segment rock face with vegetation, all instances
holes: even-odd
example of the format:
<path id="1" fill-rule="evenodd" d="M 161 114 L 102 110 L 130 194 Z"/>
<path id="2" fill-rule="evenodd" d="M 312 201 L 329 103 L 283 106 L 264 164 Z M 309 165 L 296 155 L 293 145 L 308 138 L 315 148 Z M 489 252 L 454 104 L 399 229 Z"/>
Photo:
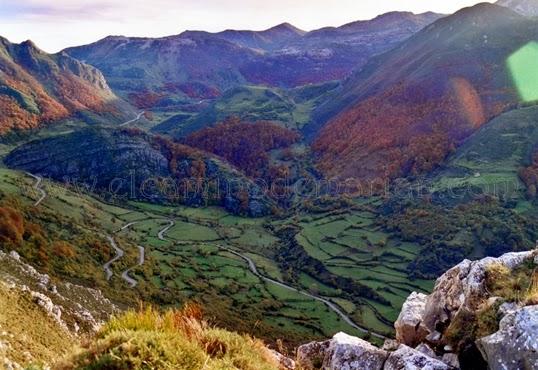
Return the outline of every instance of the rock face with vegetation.
<path id="1" fill-rule="evenodd" d="M 8 369 L 17 368 L 21 363 L 50 364 L 66 353 L 74 341 L 78 341 L 83 335 L 94 335 L 113 313 L 119 312 L 118 308 L 97 290 L 70 283 L 54 280 L 49 275 L 41 273 L 25 262 L 16 252 L 6 253 L 0 251 L 0 367 L 4 366 Z"/>
<path id="2" fill-rule="evenodd" d="M 463 261 L 439 278 L 431 295 L 412 293 L 404 304 L 398 320 L 395 324 L 397 341 L 387 340 L 381 350 L 363 340 L 338 333 L 330 341 L 314 342 L 298 347 L 297 363 L 306 370 L 321 369 L 327 370 L 356 369 L 439 369 L 500 369 L 509 370 L 538 368 L 538 276 L 536 272 L 538 265 L 538 250 L 518 253 L 509 253 L 497 258 L 487 258 L 476 261 Z"/>
<path id="3" fill-rule="evenodd" d="M 488 363 L 491 370 L 497 370 L 513 368 L 531 369 L 538 366 L 538 306 L 534 305 L 521 308 L 517 308 L 505 315 L 500 322 L 498 331 L 486 337 L 479 339 L 477 343 L 481 352 Z"/>
<path id="4" fill-rule="evenodd" d="M 112 131 L 97 127 L 93 127 L 67 135 L 31 142 L 18 148 L 6 157 L 5 162 L 10 167 L 20 169 L 65 183 L 87 191 L 97 191 L 108 197 L 135 199 L 163 203 L 180 203 L 192 206 L 220 205 L 233 213 L 257 217 L 271 213 L 273 202 L 263 193 L 262 189 L 234 168 L 206 153 L 188 146 L 177 144 L 162 138 L 149 136 L 140 131 L 131 129 Z"/>
<path id="5" fill-rule="evenodd" d="M 538 324 L 538 289 L 536 269 L 537 250 L 527 252 L 509 253 L 497 258 L 488 257 L 478 261 L 465 260 L 448 271 L 438 279 L 431 295 L 418 298 L 413 294 L 404 305 L 396 326 L 398 338 L 408 345 L 424 342 L 441 355 L 457 354 L 462 368 L 485 368 L 486 364 L 493 369 L 501 368 L 510 369 L 525 368 L 525 363 L 535 358 L 538 345 L 538 333 L 536 329 Z"/>

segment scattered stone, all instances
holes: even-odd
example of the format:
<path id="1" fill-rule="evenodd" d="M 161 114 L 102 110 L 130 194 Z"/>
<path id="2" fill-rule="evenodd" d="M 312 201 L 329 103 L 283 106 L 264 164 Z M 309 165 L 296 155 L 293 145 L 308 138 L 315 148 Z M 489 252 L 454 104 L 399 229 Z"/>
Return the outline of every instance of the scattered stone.
<path id="1" fill-rule="evenodd" d="M 519 309 L 519 305 L 517 303 L 513 302 L 508 302 L 501 305 L 498 310 L 498 313 L 503 317 L 510 313 L 513 313 Z"/>
<path id="2" fill-rule="evenodd" d="M 437 331 L 433 331 L 433 332 L 427 335 L 425 339 L 427 339 L 425 340 L 432 343 L 436 343 L 439 342 L 442 336 L 442 334 L 441 333 Z"/>
<path id="3" fill-rule="evenodd" d="M 425 343 L 421 343 L 414 349 L 416 350 L 428 356 L 428 357 L 437 358 L 437 356 L 433 349 L 426 344 Z"/>
<path id="4" fill-rule="evenodd" d="M 311 342 L 300 346 L 297 350 L 297 363 L 302 369 L 307 370 L 312 370 L 320 368 L 323 363 L 324 359 L 330 343 L 330 340 L 326 341 L 320 342 Z"/>
<path id="5" fill-rule="evenodd" d="M 336 334 L 330 342 L 323 364 L 323 369 L 330 370 L 360 370 L 364 369 L 375 370 L 381 370 L 388 356 L 387 352 L 376 347 L 368 342 L 356 337 L 353 337 L 341 332 Z"/>
<path id="6" fill-rule="evenodd" d="M 20 255 L 15 251 L 11 251 L 9 254 L 10 257 L 16 261 L 20 261 Z"/>
<path id="7" fill-rule="evenodd" d="M 308 370 L 320 369 L 329 370 L 382 370 L 385 362 L 388 357 L 388 352 L 378 348 L 367 342 L 359 338 L 350 336 L 344 333 L 337 333 L 331 340 L 320 342 L 313 342 L 299 347 L 297 355 L 297 364 L 301 369 Z"/>
<path id="8" fill-rule="evenodd" d="M 397 350 L 400 344 L 398 341 L 391 339 L 386 339 L 383 344 L 382 349 L 386 351 L 393 351 Z"/>
<path id="9" fill-rule="evenodd" d="M 420 369 L 437 370 L 449 370 L 450 366 L 437 359 L 428 356 L 414 349 L 402 344 L 397 351 L 391 353 L 388 358 L 384 366 L 383 370 L 416 370 Z"/>
<path id="10" fill-rule="evenodd" d="M 296 367 L 295 361 L 286 356 L 285 356 L 278 352 L 273 350 L 269 350 L 271 355 L 279 365 L 280 370 L 294 370 Z"/>
<path id="11" fill-rule="evenodd" d="M 460 368 L 459 359 L 457 354 L 451 353 L 448 353 L 444 354 L 441 360 L 443 362 L 453 368 L 458 369 Z"/>

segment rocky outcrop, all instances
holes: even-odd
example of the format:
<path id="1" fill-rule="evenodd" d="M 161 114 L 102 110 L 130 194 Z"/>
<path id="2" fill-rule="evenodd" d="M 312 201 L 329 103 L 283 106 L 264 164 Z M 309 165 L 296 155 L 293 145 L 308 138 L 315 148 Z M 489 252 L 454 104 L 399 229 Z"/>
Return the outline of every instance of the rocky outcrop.
<path id="1" fill-rule="evenodd" d="M 103 323 L 114 313 L 119 311 L 117 307 L 102 295 L 101 291 L 65 282 L 53 283 L 49 275 L 40 273 L 33 267 L 25 263 L 17 253 L 13 251 L 8 254 L 0 251 L 0 282 L 12 290 L 18 291 L 22 295 L 26 295 L 62 328 L 68 333 L 74 335 L 97 332 Z"/>
<path id="2" fill-rule="evenodd" d="M 428 333 L 425 328 L 420 325 L 422 322 L 426 305 L 427 297 L 425 294 L 421 293 L 413 292 L 407 299 L 403 305 L 401 312 L 395 324 L 396 334 L 396 338 L 399 342 L 408 344 L 413 347 L 424 340 Z"/>
<path id="3" fill-rule="evenodd" d="M 486 269 L 493 264 L 499 264 L 511 270 L 519 266 L 524 262 L 533 260 L 537 252 L 533 251 L 509 253 L 497 258 L 488 257 L 477 261 L 465 260 L 449 270 L 438 279 L 432 293 L 426 297 L 420 296 L 416 293 L 412 294 L 404 304 L 402 312 L 395 326 L 397 338 L 403 343 L 410 346 L 415 346 L 417 342 L 425 340 L 436 345 L 442 343 L 444 338 L 440 331 L 448 327 L 460 313 L 477 311 L 482 304 L 490 298 L 485 285 Z"/>
<path id="4" fill-rule="evenodd" d="M 497 258 L 488 257 L 477 261 L 465 260 L 449 270 L 438 279 L 432 292 L 428 297 L 414 292 L 409 296 L 395 325 L 397 340 L 409 346 L 414 346 L 422 342 L 429 344 L 434 351 L 433 355 L 421 343 L 416 349 L 430 356 L 436 356 L 443 362 L 453 367 L 459 367 L 459 360 L 469 361 L 469 356 L 480 362 L 480 354 L 468 337 L 465 348 L 456 348 L 453 337 L 458 337 L 457 331 L 470 332 L 474 324 L 470 321 L 486 309 L 495 309 L 497 317 L 502 317 L 499 332 L 477 340 L 477 344 L 491 369 L 521 369 L 534 358 L 538 342 L 538 314 L 535 306 L 521 307 L 515 302 L 501 303 L 505 300 L 500 297 L 492 297 L 486 286 L 486 275 L 489 268 L 495 265 L 511 271 L 527 263 L 536 264 L 538 251 L 509 253 Z M 470 348 L 471 354 L 464 354 Z"/>
<path id="5" fill-rule="evenodd" d="M 499 331 L 493 334 L 478 340 L 478 346 L 488 363 L 491 370 L 522 369 L 538 369 L 538 305 L 519 308 L 506 314 L 500 323 Z"/>
<path id="6" fill-rule="evenodd" d="M 300 369 L 345 370 L 373 369 L 392 370 L 411 370 L 426 369 L 433 370 L 466 369 L 517 370 L 538 369 L 538 305 L 525 306 L 520 302 L 511 301 L 501 297 L 492 297 L 488 289 L 490 267 L 501 268 L 520 279 L 521 274 L 535 273 L 538 268 L 538 250 L 506 254 L 498 258 L 486 258 L 476 261 L 465 260 L 448 271 L 438 279 L 431 295 L 412 293 L 407 299 L 395 324 L 396 340 L 388 338 L 380 349 L 361 339 L 338 333 L 331 340 L 309 343 L 298 348 L 297 363 Z M 487 312 L 484 320 L 495 320 L 495 316 L 502 318 L 497 332 L 479 338 L 474 330 L 479 324 L 476 319 Z M 462 333 L 454 333 L 455 328 L 468 336 L 462 347 L 452 337 L 459 337 Z"/>

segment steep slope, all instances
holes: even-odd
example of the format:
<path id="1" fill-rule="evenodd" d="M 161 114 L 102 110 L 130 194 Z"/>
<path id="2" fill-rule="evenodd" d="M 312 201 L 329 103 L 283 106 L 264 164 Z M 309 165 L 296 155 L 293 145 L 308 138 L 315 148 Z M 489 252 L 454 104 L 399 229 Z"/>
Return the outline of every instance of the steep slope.
<path id="1" fill-rule="evenodd" d="M 493 117 L 512 107 L 526 97 L 520 96 L 512 75 L 526 72 L 512 69 L 507 62 L 511 55 L 531 44 L 538 35 L 538 25 L 530 19 L 521 16 L 506 8 L 484 3 L 460 11 L 429 26 L 394 50 L 376 58 L 346 82 L 333 100 L 319 108 L 316 114 L 318 124 L 330 120 L 318 135 L 313 147 L 318 152 L 320 169 L 329 176 L 357 178 L 361 180 L 386 179 L 432 170 L 466 137 Z M 534 62 L 527 58 L 523 68 Z"/>
<path id="2" fill-rule="evenodd" d="M 361 22 L 337 28 L 306 33 L 288 24 L 283 24 L 264 31 L 236 31 L 230 30 L 219 33 L 212 33 L 197 31 L 187 31 L 179 35 L 155 39 L 145 38 L 109 37 L 89 45 L 66 49 L 66 53 L 100 68 L 115 91 L 134 99 L 140 95 L 153 97 L 155 106 L 181 105 L 189 101 L 210 98 L 229 88 L 246 82 L 273 86 L 290 87 L 342 78 L 358 65 L 362 64 L 371 56 L 387 50 L 441 16 L 431 13 L 417 15 L 406 13 L 393 13 L 368 22 Z"/>
<path id="3" fill-rule="evenodd" d="M 289 86 L 293 87 L 345 78 L 355 69 L 361 67 L 373 56 L 391 49 L 399 43 L 441 17 L 441 15 L 433 13 L 415 14 L 404 12 L 391 12 L 377 17 L 373 20 L 350 23 L 337 28 L 329 27 L 307 33 L 304 37 L 292 39 L 279 48 L 264 56 L 243 64 L 240 68 L 241 73 L 246 77 L 249 82 L 273 86 Z"/>
<path id="4" fill-rule="evenodd" d="M 0 250 L 0 323 L 2 330 L 0 337 L 0 363 L 8 368 L 18 368 L 15 364 L 32 363 L 36 365 L 52 364 L 68 352 L 80 337 L 95 333 L 104 322 L 114 313 L 119 311 L 117 307 L 104 297 L 101 291 L 63 281 L 38 272 L 14 251 L 8 254 Z"/>
<path id="5" fill-rule="evenodd" d="M 74 57 L 87 62 L 99 68 L 104 73 L 112 87 L 122 94 L 137 93 L 148 91 L 159 93 L 165 96 L 176 94 L 184 98 L 189 97 L 184 92 L 189 90 L 188 83 L 198 83 L 212 89 L 219 91 L 244 82 L 244 78 L 237 72 L 237 62 L 255 58 L 256 52 L 216 37 L 210 37 L 204 32 L 185 32 L 180 35 L 155 39 L 145 38 L 109 37 L 89 45 L 69 49 L 65 51 Z M 172 104 L 178 101 L 168 102 Z"/>
<path id="6" fill-rule="evenodd" d="M 269 214 L 273 205 L 272 201 L 264 195 L 259 187 L 235 169 L 220 161 L 202 152 L 184 145 L 176 144 L 161 138 L 149 136 L 140 131 L 131 129 L 116 131 L 95 127 L 65 135 L 28 143 L 11 152 L 5 159 L 5 163 L 10 167 L 19 169 L 91 190 L 97 191 L 109 197 L 138 199 L 160 203 L 180 203 L 192 206 L 219 205 L 237 214 L 244 214 L 255 217 Z"/>
<path id="7" fill-rule="evenodd" d="M 499 0 L 495 4 L 509 8 L 525 16 L 534 17 L 538 16 L 538 0 Z"/>
<path id="8" fill-rule="evenodd" d="M 498 192 L 504 192 L 511 197 L 516 198 L 524 196 L 524 187 L 520 179 L 520 171 L 531 164 L 533 155 L 538 145 L 538 107 L 534 106 L 510 111 L 495 118 L 465 141 L 440 169 L 434 173 L 432 181 L 434 190 L 444 191 L 473 186 L 491 190 L 494 185 Z"/>
<path id="9" fill-rule="evenodd" d="M 56 121 L 81 112 L 97 113 L 111 120 L 122 118 L 125 110 L 129 109 L 126 104 L 121 102 L 109 88 L 102 74 L 95 68 L 82 63 L 63 53 L 53 55 L 47 54 L 36 47 L 30 40 L 19 44 L 12 44 L 7 40 L 0 37 L 0 135 L 14 128 L 21 129 L 34 128 L 41 124 Z"/>

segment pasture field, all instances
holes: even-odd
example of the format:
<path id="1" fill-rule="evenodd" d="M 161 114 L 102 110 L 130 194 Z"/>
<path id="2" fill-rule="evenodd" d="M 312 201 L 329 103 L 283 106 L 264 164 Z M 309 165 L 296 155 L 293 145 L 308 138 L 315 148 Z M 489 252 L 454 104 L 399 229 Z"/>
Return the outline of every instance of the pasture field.
<path id="1" fill-rule="evenodd" d="M 433 286 L 431 281 L 411 280 L 405 269 L 419 251 L 418 246 L 396 240 L 376 224 L 376 216 L 367 202 L 343 211 L 314 214 L 302 213 L 286 219 L 256 219 L 234 216 L 219 208 L 194 208 L 134 202 L 109 204 L 78 189 L 66 188 L 45 179 L 42 186 L 48 195 L 39 207 L 49 212 L 59 214 L 85 231 L 98 236 L 106 246 L 106 235 L 112 235 L 126 255 L 111 266 L 114 274 L 110 282 L 105 281 L 101 265 L 92 269 L 96 274 L 94 283 L 114 300 L 121 293 L 121 305 L 134 305 L 141 299 L 165 306 L 176 306 L 191 300 L 201 302 L 217 323 L 240 330 L 253 331 L 269 340 L 286 337 L 291 341 L 327 337 L 341 330 L 359 336 L 365 335 L 350 326 L 324 304 L 297 292 L 267 281 L 254 274 L 244 259 L 225 250 L 232 249 L 252 260 L 261 275 L 283 282 L 287 275 L 277 260 L 282 241 L 274 231 L 280 227 L 293 224 L 298 230 L 295 239 L 311 257 L 321 262 L 333 275 L 349 278 L 372 289 L 388 301 L 384 304 L 368 299 L 353 300 L 342 296 L 342 292 L 318 280 L 317 276 L 301 270 L 293 287 L 329 299 L 358 324 L 379 333 L 391 335 L 393 322 L 406 296 L 413 291 L 428 291 Z M 24 173 L 0 168 L 0 189 L 3 195 L 15 197 L 29 207 L 40 196 L 33 188 L 34 180 Z M 136 265 L 138 258 L 138 245 L 145 247 L 145 264 L 131 270 L 130 274 L 139 284 L 131 290 L 120 277 L 122 271 Z M 168 226 L 168 230 L 159 239 L 159 233 Z"/>

